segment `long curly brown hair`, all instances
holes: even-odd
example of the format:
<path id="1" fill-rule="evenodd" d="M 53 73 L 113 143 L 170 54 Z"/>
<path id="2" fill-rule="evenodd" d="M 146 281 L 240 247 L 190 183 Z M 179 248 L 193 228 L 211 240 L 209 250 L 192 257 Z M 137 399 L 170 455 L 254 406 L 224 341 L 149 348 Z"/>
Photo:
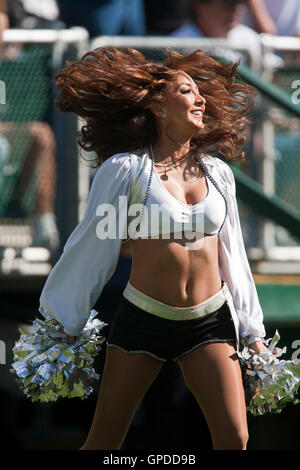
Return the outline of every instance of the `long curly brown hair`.
<path id="1" fill-rule="evenodd" d="M 166 88 L 176 77 L 179 71 L 184 71 L 194 80 L 206 102 L 204 121 L 205 127 L 191 141 L 191 148 L 199 152 L 217 153 L 229 160 L 244 161 L 245 157 L 242 147 L 246 139 L 244 131 L 249 121 L 248 117 L 253 107 L 254 88 L 240 81 L 237 72 L 238 63 L 221 64 L 200 50 L 185 54 L 169 50 L 163 64 L 149 62 L 144 55 L 132 48 L 119 50 L 114 48 L 99 48 L 86 54 L 78 61 L 68 63 L 55 78 L 59 91 L 56 103 L 59 110 L 66 112 L 74 112 L 86 122 L 77 134 L 77 139 L 80 146 L 87 151 L 94 151 L 96 155 L 96 167 L 113 154 L 136 150 L 153 144 L 157 138 L 156 119 L 150 109 L 151 103 L 164 101 Z"/>

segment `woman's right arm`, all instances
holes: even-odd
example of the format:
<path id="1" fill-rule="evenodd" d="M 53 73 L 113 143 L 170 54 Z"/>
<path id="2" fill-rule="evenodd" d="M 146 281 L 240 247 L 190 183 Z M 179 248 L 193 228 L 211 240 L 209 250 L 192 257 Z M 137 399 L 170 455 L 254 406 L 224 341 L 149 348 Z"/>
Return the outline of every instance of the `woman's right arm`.
<path id="1" fill-rule="evenodd" d="M 266 334 L 265 327 L 263 321 L 263 314 L 244 244 L 239 215 L 236 196 L 236 188 L 235 179 L 232 170 L 228 164 L 218 159 L 217 160 L 222 169 L 223 167 L 222 177 L 227 183 L 227 205 L 228 211 L 226 219 L 219 233 L 219 266 L 222 279 L 227 283 L 233 297 L 234 305 L 239 321 L 239 333 L 241 342 L 247 346 L 252 343 L 262 341 Z"/>
<path id="2" fill-rule="evenodd" d="M 104 161 L 95 174 L 91 188 L 86 210 L 81 221 L 72 233 L 66 243 L 61 256 L 48 276 L 40 297 L 40 313 L 49 315 L 57 320 L 61 324 L 68 335 L 77 336 L 83 329 L 93 307 L 105 285 L 112 276 L 118 263 L 122 240 L 127 237 L 127 213 L 130 191 L 130 154 L 117 154 Z"/>

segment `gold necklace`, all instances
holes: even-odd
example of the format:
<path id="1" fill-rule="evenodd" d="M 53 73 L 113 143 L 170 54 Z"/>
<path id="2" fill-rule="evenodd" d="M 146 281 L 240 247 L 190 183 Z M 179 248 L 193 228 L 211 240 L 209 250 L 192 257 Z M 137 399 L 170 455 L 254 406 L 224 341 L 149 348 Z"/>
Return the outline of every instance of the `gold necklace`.
<path id="1" fill-rule="evenodd" d="M 174 169 L 178 172 L 177 167 L 179 164 L 177 165 L 173 163 L 173 165 L 169 164 L 169 167 L 167 163 L 167 165 L 154 162 L 155 165 L 163 168 L 164 171 L 163 174 L 160 174 L 160 178 L 163 180 L 167 180 L 168 179 L 167 172 L 168 172 Z"/>
<path id="2" fill-rule="evenodd" d="M 173 161 L 166 164 L 158 163 L 154 161 L 154 164 L 157 166 L 163 167 L 164 171 L 164 174 L 160 178 L 166 180 L 167 178 L 167 171 L 174 169 L 178 172 L 177 167 L 179 166 L 190 157 L 186 156 L 185 157 L 181 157 L 178 162 L 175 162 Z M 161 156 L 160 154 L 159 156 Z"/>
<path id="3" fill-rule="evenodd" d="M 175 168 L 176 169 L 177 173 L 178 171 L 176 168 L 178 166 L 180 166 L 181 160 L 176 166 L 176 164 L 172 166 L 167 170 L 168 166 L 166 165 L 160 164 L 162 163 L 156 163 L 154 160 L 154 164 L 160 166 L 162 166 L 164 169 L 164 173 L 159 175 L 162 180 L 168 180 L 167 171 L 171 171 L 170 170 Z M 204 174 L 204 173 L 201 166 L 197 166 L 199 170 L 200 169 L 202 170 L 201 172 L 203 176 Z M 197 157 L 194 156 L 194 158 L 198 161 L 199 161 Z M 187 160 L 188 158 L 187 156 L 183 161 Z"/>

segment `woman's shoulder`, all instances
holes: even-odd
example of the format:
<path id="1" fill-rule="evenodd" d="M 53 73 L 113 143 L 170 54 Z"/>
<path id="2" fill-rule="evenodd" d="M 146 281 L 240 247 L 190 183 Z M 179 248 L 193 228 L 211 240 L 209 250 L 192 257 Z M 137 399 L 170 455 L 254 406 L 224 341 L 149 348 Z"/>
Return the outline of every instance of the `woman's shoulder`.
<path id="1" fill-rule="evenodd" d="M 149 167 L 151 160 L 149 157 L 149 148 L 141 148 L 136 150 L 132 150 L 114 154 L 105 159 L 96 169 L 94 173 L 94 179 L 99 180 L 106 180 L 106 181 L 118 179 L 119 182 L 130 179 L 131 183 L 139 179 L 141 172 Z"/>
<path id="2" fill-rule="evenodd" d="M 120 153 L 114 154 L 104 160 L 101 164 L 98 169 L 117 167 L 122 167 L 122 166 L 126 167 L 130 167 L 130 152 L 124 152 Z"/>
<path id="3" fill-rule="evenodd" d="M 124 167 L 129 169 L 132 164 L 134 160 L 140 160 L 144 157 L 148 157 L 149 150 L 145 147 L 146 148 L 141 148 L 129 151 L 119 153 L 112 155 L 104 160 L 102 164 L 101 162 L 100 168 L 105 167 L 103 168 L 116 167 Z"/>
<path id="4" fill-rule="evenodd" d="M 204 163 L 208 168 L 210 170 L 215 174 L 213 175 L 218 175 L 222 178 L 226 178 L 230 184 L 233 180 L 233 173 L 231 167 L 230 169 L 230 165 L 220 158 L 207 154 L 202 154 L 202 159 Z"/>
<path id="5" fill-rule="evenodd" d="M 130 163 L 130 155 L 127 151 L 123 153 L 119 153 L 112 155 L 104 160 L 93 172 L 91 190 L 99 188 L 111 184 L 111 189 L 115 189 L 116 184 L 119 188 L 120 185 L 126 184 L 126 182 L 130 181 L 131 170 Z"/>

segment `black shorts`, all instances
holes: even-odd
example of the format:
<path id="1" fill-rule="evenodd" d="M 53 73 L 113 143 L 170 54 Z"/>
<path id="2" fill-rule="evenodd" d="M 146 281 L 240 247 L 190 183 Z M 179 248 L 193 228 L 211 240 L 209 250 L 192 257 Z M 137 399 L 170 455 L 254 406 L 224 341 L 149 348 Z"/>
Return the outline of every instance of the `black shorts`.
<path id="1" fill-rule="evenodd" d="M 216 342 L 232 342 L 236 345 L 237 339 L 234 324 L 229 307 L 226 301 L 221 307 L 214 312 L 201 317 L 185 320 L 171 320 L 146 312 L 126 299 L 123 295 L 121 301 L 114 313 L 110 331 L 107 340 L 107 346 L 115 347 L 129 354 L 140 353 L 145 353 L 164 362 L 171 361 L 175 361 L 181 357 L 201 345 Z"/>

